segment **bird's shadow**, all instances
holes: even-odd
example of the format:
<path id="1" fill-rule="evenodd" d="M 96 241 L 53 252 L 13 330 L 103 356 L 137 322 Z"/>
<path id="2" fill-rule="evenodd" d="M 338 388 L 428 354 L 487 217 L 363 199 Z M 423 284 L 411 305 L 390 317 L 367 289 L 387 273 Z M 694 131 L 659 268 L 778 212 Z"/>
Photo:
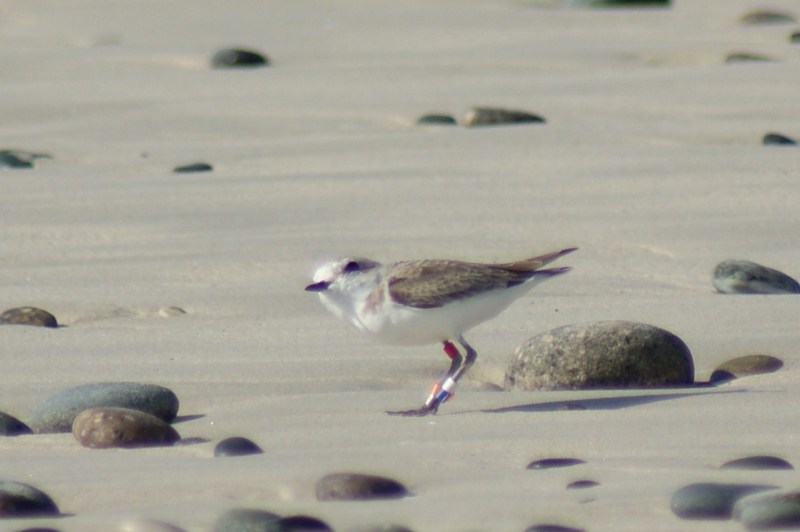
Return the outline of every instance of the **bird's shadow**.
<path id="1" fill-rule="evenodd" d="M 498 414 L 516 412 L 543 412 L 597 410 L 614 410 L 633 407 L 656 402 L 692 397 L 700 395 L 716 395 L 747 392 L 743 389 L 723 390 L 700 392 L 630 395 L 582 399 L 575 399 L 518 405 L 496 408 L 467 411 L 459 413 L 485 413 Z"/>

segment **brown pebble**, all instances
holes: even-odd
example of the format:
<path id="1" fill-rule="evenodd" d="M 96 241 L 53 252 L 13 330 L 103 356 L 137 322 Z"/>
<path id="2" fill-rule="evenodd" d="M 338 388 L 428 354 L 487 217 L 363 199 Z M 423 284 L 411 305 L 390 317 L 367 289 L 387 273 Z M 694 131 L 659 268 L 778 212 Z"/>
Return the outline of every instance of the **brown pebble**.
<path id="1" fill-rule="evenodd" d="M 34 307 L 20 307 L 7 310 L 0 314 L 0 324 L 11 324 L 37 326 L 43 327 L 54 328 L 58 327 L 56 318 L 50 313 L 44 310 Z"/>
<path id="2" fill-rule="evenodd" d="M 318 481 L 316 487 L 316 498 L 321 501 L 344 500 L 392 499 L 406 496 L 408 493 L 405 487 L 397 481 L 387 478 L 378 476 L 354 473 L 336 473 L 327 475 Z"/>
<path id="3" fill-rule="evenodd" d="M 738 357 L 727 361 L 718 366 L 712 373 L 710 377 L 710 382 L 714 383 L 726 381 L 746 376 L 753 375 L 771 373 L 776 371 L 783 367 L 783 363 L 780 359 L 767 355 L 757 354 Z"/>
<path id="4" fill-rule="evenodd" d="M 73 436 L 84 446 L 94 448 L 157 446 L 165 446 L 173 444 L 181 438 L 176 431 L 168 424 L 155 416 L 136 410 L 114 407 L 98 407 L 84 410 L 75 418 L 72 427 Z"/>

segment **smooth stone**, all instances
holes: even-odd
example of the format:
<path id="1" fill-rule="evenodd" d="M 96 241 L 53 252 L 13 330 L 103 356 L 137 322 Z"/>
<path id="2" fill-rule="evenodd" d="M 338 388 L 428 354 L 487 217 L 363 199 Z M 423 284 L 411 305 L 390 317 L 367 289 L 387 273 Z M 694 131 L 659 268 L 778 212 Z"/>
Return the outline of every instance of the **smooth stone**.
<path id="1" fill-rule="evenodd" d="M 580 480 L 569 483 L 566 487 L 566 489 L 585 489 L 595 487 L 600 485 L 600 483 L 592 480 Z"/>
<path id="2" fill-rule="evenodd" d="M 417 125 L 457 125 L 456 119 L 450 115 L 444 114 L 428 114 L 420 117 L 417 121 Z"/>
<path id="3" fill-rule="evenodd" d="M 165 522 L 153 519 L 143 518 L 134 518 L 122 522 L 119 527 L 119 532 L 186 532 L 186 530 L 184 529 Z"/>
<path id="4" fill-rule="evenodd" d="M 159 309 L 158 314 L 163 317 L 176 317 L 184 315 L 187 313 L 185 310 L 179 307 L 171 306 L 173 307 L 163 307 Z"/>
<path id="5" fill-rule="evenodd" d="M 389 524 L 387 525 L 369 525 L 352 529 L 349 529 L 349 532 L 414 532 L 412 529 L 402 525 Z"/>
<path id="6" fill-rule="evenodd" d="M 59 510 L 55 503 L 47 494 L 36 488 L 27 484 L 13 481 L 0 480 L 0 518 L 9 518 L 59 515 Z"/>
<path id="7" fill-rule="evenodd" d="M 128 382 L 107 382 L 82 385 L 62 391 L 51 396 L 34 408 L 29 417 L 28 424 L 35 433 L 71 432 L 74 418 L 82 411 L 94 407 L 117 407 L 138 410 L 151 414 L 170 424 L 175 418 L 179 407 L 178 397 L 170 390 L 159 385 Z"/>
<path id="8" fill-rule="evenodd" d="M 504 125 L 509 124 L 534 123 L 545 123 L 545 119 L 537 115 L 523 111 L 498 108 L 488 108 L 476 107 L 465 114 L 462 118 L 462 124 L 467 127 Z"/>
<path id="9" fill-rule="evenodd" d="M 735 504 L 733 511 L 734 518 L 738 520 L 749 530 L 756 530 L 795 529 L 800 528 L 800 492 L 793 490 L 780 490 L 771 492 L 744 497 Z"/>
<path id="10" fill-rule="evenodd" d="M 233 48 L 235 49 L 224 49 L 219 51 L 214 54 L 211 60 L 211 66 L 215 68 L 249 68 L 260 67 L 269 65 L 269 59 L 262 53 L 253 50 Z"/>
<path id="11" fill-rule="evenodd" d="M 554 524 L 537 524 L 529 527 L 525 529 L 525 532 L 584 532 L 584 529 L 576 528 L 562 525 Z"/>
<path id="12" fill-rule="evenodd" d="M 528 464 L 526 469 L 549 469 L 554 468 L 569 467 L 587 463 L 583 460 L 575 458 L 547 458 L 534 461 Z"/>
<path id="13" fill-rule="evenodd" d="M 742 15 L 739 19 L 739 23 L 748 25 L 759 24 L 775 24 L 796 23 L 796 18 L 792 15 L 785 12 L 766 10 L 758 10 Z"/>
<path id="14" fill-rule="evenodd" d="M 400 483 L 392 479 L 379 476 L 355 473 L 333 473 L 325 476 L 317 482 L 315 490 L 317 499 L 321 501 L 388 499 L 400 498 L 408 495 L 407 489 Z"/>
<path id="15" fill-rule="evenodd" d="M 285 532 L 280 522 L 281 517 L 274 513 L 262 510 L 242 508 L 234 508 L 225 512 L 219 517 L 214 526 L 213 532 Z"/>
<path id="16" fill-rule="evenodd" d="M 777 270 L 747 260 L 729 260 L 719 263 L 715 268 L 712 275 L 712 283 L 718 292 L 726 294 L 789 294 L 800 293 L 800 284 L 793 278 Z"/>
<path id="17" fill-rule="evenodd" d="M 747 355 L 735 358 L 722 363 L 713 371 L 709 379 L 711 383 L 725 382 L 737 378 L 753 375 L 771 373 L 776 371 L 783 367 L 784 363 L 780 359 L 767 355 L 757 355 Z"/>
<path id="18" fill-rule="evenodd" d="M 757 470 L 793 470 L 794 468 L 791 463 L 782 458 L 766 455 L 757 455 L 736 459 L 723 463 L 719 469 L 734 469 Z"/>
<path id="19" fill-rule="evenodd" d="M 34 307 L 18 307 L 4 311 L 0 316 L 0 324 L 26 325 L 53 328 L 57 328 L 58 324 L 56 318 L 50 313 L 42 309 Z"/>
<path id="20" fill-rule="evenodd" d="M 763 145 L 790 146 L 795 146 L 799 143 L 795 139 L 778 133 L 766 133 L 762 140 Z"/>
<path id="21" fill-rule="evenodd" d="M 333 532 L 333 529 L 325 522 L 315 517 L 303 515 L 294 515 L 281 518 L 279 523 L 283 531 L 288 532 L 311 532 L 315 531 L 326 532 Z"/>
<path id="22" fill-rule="evenodd" d="M 159 418 L 138 410 L 114 407 L 96 407 L 85 410 L 78 414 L 74 420 L 72 428 L 73 435 L 84 447 L 95 448 L 161 446 L 169 446 L 178 441 L 180 437 L 175 429 Z"/>
<path id="23" fill-rule="evenodd" d="M 258 454 L 262 454 L 263 450 L 254 442 L 244 437 L 230 437 L 219 442 L 214 449 L 214 457 L 235 456 L 240 456 Z"/>
<path id="24" fill-rule="evenodd" d="M 194 163 L 178 166 L 173 169 L 173 173 L 191 173 L 206 172 L 213 171 L 213 165 L 203 162 Z"/>
<path id="25" fill-rule="evenodd" d="M 716 483 L 711 482 L 691 484 L 683 487 L 674 493 L 671 499 L 671 510 L 679 517 L 686 519 L 730 519 L 733 514 L 734 503 L 742 497 L 767 490 L 775 489 L 775 486 L 750 484 Z"/>
<path id="26" fill-rule="evenodd" d="M 606 321 L 580 325 L 570 325 L 551 330 L 531 338 L 518 347 L 509 363 L 505 377 L 506 389 L 533 390 L 583 389 L 602 387 L 642 387 L 686 385 L 694 383 L 694 367 L 691 352 L 682 340 L 672 333 L 651 325 L 625 321 Z"/>
<path id="27" fill-rule="evenodd" d="M 762 54 L 758 54 L 747 52 L 732 52 L 726 56 L 725 63 L 756 62 L 771 62 L 775 60 L 771 58 Z"/>
<path id="28" fill-rule="evenodd" d="M 33 168 L 35 160 L 39 158 L 52 158 L 49 154 L 27 152 L 18 150 L 2 149 L 4 150 L 0 150 L 0 167 L 4 167 L 14 169 L 28 169 Z"/>
<path id="29" fill-rule="evenodd" d="M 10 415 L 0 411 L 0 435 L 9 436 L 15 436 L 25 434 L 31 434 L 32 430 L 30 427 L 18 419 Z"/>

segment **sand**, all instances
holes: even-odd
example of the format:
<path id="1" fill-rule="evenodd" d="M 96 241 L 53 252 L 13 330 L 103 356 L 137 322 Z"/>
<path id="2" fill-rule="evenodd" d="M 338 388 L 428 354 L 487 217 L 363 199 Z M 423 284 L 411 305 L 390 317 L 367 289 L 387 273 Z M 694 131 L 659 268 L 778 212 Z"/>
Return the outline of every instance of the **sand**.
<path id="1" fill-rule="evenodd" d="M 1 327 L 0 409 L 24 419 L 30 409 L 56 391 L 90 382 L 122 380 L 162 384 L 180 396 L 180 436 L 207 440 L 193 445 L 135 450 L 92 450 L 81 447 L 69 433 L 0 438 L 1 478 L 29 483 L 53 496 L 64 518 L 0 522 L 0 530 L 46 525 L 64 531 L 115 530 L 131 516 L 160 519 L 192 531 L 210 530 L 220 513 L 235 506 L 314 515 L 340 531 L 395 522 L 417 531 L 518 531 L 545 521 L 597 531 L 736 530 L 736 522 L 682 522 L 669 509 L 670 495 L 689 482 L 717 480 L 800 484 L 795 472 L 719 472 L 719 463 L 748 454 L 775 454 L 800 464 L 797 298 L 790 296 L 726 296 L 714 293 L 709 272 L 722 260 L 741 257 L 800 276 L 797 150 L 760 145 L 765 132 L 800 135 L 800 45 L 788 43 L 794 25 L 742 26 L 737 19 L 761 2 L 691 0 L 667 10 L 586 10 L 533 1 L 152 2 L 21 0 L 0 5 L 0 147 L 48 153 L 32 170 L 0 170 L 2 250 L 0 310 L 29 304 L 52 311 L 64 327 L 53 330 L 19 326 Z M 417 406 L 447 362 L 438 346 L 412 348 L 377 345 L 333 317 L 303 288 L 320 261 L 347 253 L 389 260 L 432 257 L 505 262 L 573 244 L 581 250 L 559 262 L 575 270 L 537 288 L 496 319 L 467 334 L 481 357 L 455 398 L 435 418 L 390 418 L 384 410 Z M 692 350 L 699 382 L 724 360 L 752 352 L 783 359 L 783 370 L 709 389 L 497 392 L 516 345 L 555 326 L 613 319 L 648 322 L 679 335 Z M 317 502 L 313 489 L 318 478 L 336 471 L 376 472 L 402 481 L 415 496 L 379 502 Z M 475 105 L 527 110 L 545 117 L 548 124 L 483 128 L 415 126 L 416 118 L 428 112 L 463 114 Z M 240 45 L 266 52 L 273 66 L 250 70 L 211 70 L 207 64 L 216 49 Z M 215 442 L 231 435 L 247 436 L 266 450 L 260 457 L 212 458 Z M 526 471 L 529 461 L 554 456 L 580 457 L 588 464 L 563 470 Z M 764 53 L 777 61 L 725 64 L 727 53 Z M 200 160 L 214 164 L 211 173 L 174 174 L 172 167 Z M 565 490 L 567 483 L 583 478 L 601 483 L 590 490 Z M 795 1 L 772 0 L 769 6 L 797 12 Z M 158 310 L 174 305 L 186 315 L 164 318 Z M 564 401 L 581 401 L 586 410 L 564 410 Z"/>

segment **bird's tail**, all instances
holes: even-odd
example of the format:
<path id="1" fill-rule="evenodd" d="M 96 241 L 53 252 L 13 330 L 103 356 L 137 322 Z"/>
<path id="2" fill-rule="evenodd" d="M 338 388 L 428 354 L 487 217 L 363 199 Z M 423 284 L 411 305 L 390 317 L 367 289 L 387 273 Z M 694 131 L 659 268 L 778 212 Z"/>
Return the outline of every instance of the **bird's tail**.
<path id="1" fill-rule="evenodd" d="M 504 269 L 519 272 L 536 272 L 537 274 L 554 275 L 565 273 L 572 268 L 566 267 L 555 268 L 544 270 L 540 270 L 541 267 L 556 260 L 565 255 L 577 250 L 577 247 L 571 247 L 557 251 L 519 261 L 495 265 Z"/>

